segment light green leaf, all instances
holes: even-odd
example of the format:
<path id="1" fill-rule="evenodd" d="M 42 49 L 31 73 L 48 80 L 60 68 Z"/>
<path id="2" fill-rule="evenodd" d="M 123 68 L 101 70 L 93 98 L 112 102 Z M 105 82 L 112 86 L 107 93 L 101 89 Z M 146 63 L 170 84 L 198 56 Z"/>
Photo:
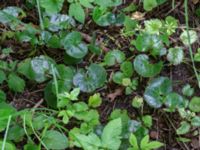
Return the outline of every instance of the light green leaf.
<path id="1" fill-rule="evenodd" d="M 16 150 L 16 148 L 14 144 L 7 142 L 5 142 L 5 146 L 4 150 Z M 0 145 L 1 149 L 3 145 L 3 141 L 1 140 L 0 140 Z"/>
<path id="2" fill-rule="evenodd" d="M 192 118 L 191 122 L 192 126 L 199 127 L 200 127 L 200 117 L 198 116 L 194 116 L 196 117 Z"/>
<path id="3" fill-rule="evenodd" d="M 162 27 L 162 22 L 158 19 L 150 19 L 152 20 L 148 20 L 144 22 L 145 24 L 145 32 L 147 32 L 149 34 L 159 34 L 160 31 Z"/>
<path id="4" fill-rule="evenodd" d="M 182 135 L 188 133 L 189 132 L 191 127 L 189 123 L 185 121 L 183 121 L 182 120 L 181 125 L 176 131 L 176 132 L 178 135 Z"/>
<path id="5" fill-rule="evenodd" d="M 41 6 L 42 7 L 43 7 L 48 14 L 55 14 L 61 11 L 61 10 L 63 6 L 64 0 L 41 0 L 39 1 Z"/>
<path id="6" fill-rule="evenodd" d="M 107 124 L 103 130 L 102 137 L 101 135 L 103 147 L 105 147 L 107 149 L 114 150 L 118 150 L 121 144 L 120 136 L 122 132 L 122 122 L 120 118 L 116 119 L 115 119 L 111 121 Z"/>
<path id="7" fill-rule="evenodd" d="M 192 44 L 197 41 L 198 37 L 196 31 L 191 30 L 187 31 L 189 32 L 189 38 L 186 30 L 184 30 L 181 34 L 180 37 L 181 41 L 182 39 L 183 44 L 185 44 L 187 46 L 190 44 Z M 190 40 L 190 43 L 189 42 Z"/>
<path id="8" fill-rule="evenodd" d="M 143 2 L 143 6 L 144 10 L 149 11 L 150 11 L 154 8 L 158 6 L 157 1 L 155 0 L 144 0 Z"/>
<path id="9" fill-rule="evenodd" d="M 190 97 L 194 94 L 194 88 L 193 88 L 188 84 L 186 84 L 182 89 L 183 96 L 184 95 Z"/>
<path id="10" fill-rule="evenodd" d="M 153 142 L 149 142 L 146 147 L 151 150 L 152 148 L 152 150 L 157 149 L 163 146 L 164 144 L 160 142 L 156 141 L 151 141 Z"/>
<path id="11" fill-rule="evenodd" d="M 165 103 L 167 105 L 171 111 L 174 111 L 176 107 L 177 108 L 184 108 L 185 104 L 185 101 L 182 96 L 176 93 L 172 92 L 173 93 L 170 93 L 166 96 Z"/>
<path id="12" fill-rule="evenodd" d="M 139 150 L 139 148 L 136 136 L 133 134 L 131 134 L 129 138 L 129 142 L 131 145 L 131 147 L 132 145 L 134 150 Z"/>
<path id="13" fill-rule="evenodd" d="M 89 97 L 88 105 L 91 107 L 94 107 L 95 108 L 100 106 L 102 102 L 102 99 L 99 93 L 97 93 Z"/>
<path id="14" fill-rule="evenodd" d="M 196 112 L 200 112 L 200 97 L 195 96 L 195 97 L 192 98 L 189 104 L 189 107 L 191 111 Z"/>
<path id="15" fill-rule="evenodd" d="M 170 48 L 168 52 L 167 57 L 168 61 L 174 65 L 178 65 L 179 64 L 183 61 L 184 57 L 184 53 L 182 48 L 180 47 L 176 47 L 174 48 Z"/>
<path id="16" fill-rule="evenodd" d="M 43 138 L 42 139 L 42 140 L 47 147 L 48 149 L 52 149 L 56 150 L 65 149 L 68 147 L 68 141 L 67 137 L 63 134 L 55 130 L 50 130 L 46 131 L 46 132 Z"/>
<path id="17" fill-rule="evenodd" d="M 81 3 L 71 3 L 69 7 L 69 15 L 73 17 L 78 21 L 81 23 L 84 23 L 85 21 L 85 12 L 81 5 L 79 4 Z"/>

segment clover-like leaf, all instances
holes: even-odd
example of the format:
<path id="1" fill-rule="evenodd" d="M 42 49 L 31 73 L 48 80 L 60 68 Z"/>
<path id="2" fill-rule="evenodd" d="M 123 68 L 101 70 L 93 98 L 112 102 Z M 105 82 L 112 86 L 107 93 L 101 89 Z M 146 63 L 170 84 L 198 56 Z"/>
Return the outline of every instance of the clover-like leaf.
<path id="1" fill-rule="evenodd" d="M 151 77 L 155 76 L 160 73 L 161 69 L 162 69 L 163 65 L 162 61 L 159 62 L 155 64 L 150 64 L 149 59 L 149 57 L 148 56 L 144 54 L 141 54 L 137 56 L 136 57 L 134 60 L 134 68 L 137 73 L 143 77 Z"/>
<path id="2" fill-rule="evenodd" d="M 125 59 L 125 55 L 122 51 L 118 50 L 115 50 L 108 52 L 105 57 L 104 60 L 106 64 L 106 65 L 111 66 L 115 65 L 117 63 L 122 63 Z"/>
<path id="3" fill-rule="evenodd" d="M 183 49 L 180 47 L 176 47 L 174 48 L 170 48 L 168 52 L 167 57 L 168 61 L 174 65 L 178 65 L 179 64 L 183 61 L 184 55 Z"/>
<path id="4" fill-rule="evenodd" d="M 160 108 L 164 102 L 165 96 L 171 92 L 172 90 L 172 84 L 169 78 L 165 77 L 160 77 L 153 79 L 146 88 L 145 90 L 144 97 L 145 101 L 151 106 L 155 108 Z"/>
<path id="5" fill-rule="evenodd" d="M 63 40 L 62 45 L 63 43 L 64 49 L 65 49 L 67 54 L 72 57 L 77 59 L 81 59 L 82 58 L 87 54 L 88 50 L 87 45 L 82 42 L 82 37 L 80 33 L 75 31 L 73 32 L 72 32 L 68 34 L 67 35 Z"/>
<path id="6" fill-rule="evenodd" d="M 97 64 L 92 64 L 88 67 L 87 72 L 81 71 L 80 71 L 74 76 L 73 81 L 74 85 L 80 88 L 81 91 L 86 92 L 91 92 L 100 87 L 103 86 L 106 80 L 106 78 L 107 74 L 104 68 Z"/>

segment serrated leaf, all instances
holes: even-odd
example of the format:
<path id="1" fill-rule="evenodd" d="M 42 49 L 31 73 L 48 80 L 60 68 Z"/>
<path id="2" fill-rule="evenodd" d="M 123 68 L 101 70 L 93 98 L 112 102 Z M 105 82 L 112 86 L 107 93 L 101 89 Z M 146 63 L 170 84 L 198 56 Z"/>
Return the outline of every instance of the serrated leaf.
<path id="1" fill-rule="evenodd" d="M 120 118 L 116 119 L 115 119 L 111 121 L 107 124 L 103 130 L 102 137 L 101 135 L 102 141 L 103 146 L 107 148 L 107 149 L 114 150 L 118 150 L 120 146 L 121 143 L 120 136 L 122 132 L 122 122 Z"/>

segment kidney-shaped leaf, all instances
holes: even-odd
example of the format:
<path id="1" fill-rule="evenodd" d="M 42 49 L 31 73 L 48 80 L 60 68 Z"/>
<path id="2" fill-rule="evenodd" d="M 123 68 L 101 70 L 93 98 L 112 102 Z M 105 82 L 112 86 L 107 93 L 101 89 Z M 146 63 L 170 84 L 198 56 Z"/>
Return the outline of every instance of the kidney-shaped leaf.
<path id="1" fill-rule="evenodd" d="M 171 92 L 172 90 L 172 84 L 169 78 L 165 77 L 160 77 L 153 79 L 149 84 L 145 90 L 144 97 L 146 102 L 151 106 L 155 108 L 157 108 L 161 107 L 164 102 L 164 96 L 165 96 Z"/>
<path id="2" fill-rule="evenodd" d="M 87 45 L 82 42 L 82 38 L 80 33 L 78 32 L 72 32 L 68 34 L 67 35 L 64 39 L 62 43 L 67 54 L 72 57 L 77 59 L 81 59 L 82 58 L 87 54 L 88 50 Z"/>
<path id="3" fill-rule="evenodd" d="M 100 87 L 103 86 L 106 80 L 107 73 L 106 73 L 105 69 L 97 64 L 92 64 L 88 67 L 87 72 L 85 72 L 81 71 L 76 74 L 73 79 L 73 81 L 74 85 L 79 87 L 81 91 L 86 92 L 91 92 L 95 90 L 95 89 Z"/>
<path id="4" fill-rule="evenodd" d="M 163 63 L 161 61 L 158 63 L 154 64 L 150 64 L 149 62 L 149 58 L 148 56 L 144 54 L 141 54 L 137 56 L 136 57 L 134 61 L 134 67 L 136 72 L 143 77 L 152 77 L 160 73 L 161 70 L 163 66 Z"/>

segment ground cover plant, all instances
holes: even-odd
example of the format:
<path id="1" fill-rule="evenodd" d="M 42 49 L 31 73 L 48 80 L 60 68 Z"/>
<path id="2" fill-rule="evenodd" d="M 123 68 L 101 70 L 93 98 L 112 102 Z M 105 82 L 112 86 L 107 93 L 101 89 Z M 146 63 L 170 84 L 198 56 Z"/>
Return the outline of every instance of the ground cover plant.
<path id="1" fill-rule="evenodd" d="M 152 150 L 156 149 L 171 150 L 185 150 L 200 149 L 200 59 L 200 0 L 184 0 L 180 1 L 172 0 L 39 0 L 1 0 L 0 5 L 0 146 L 1 150 L 103 150 Z"/>

